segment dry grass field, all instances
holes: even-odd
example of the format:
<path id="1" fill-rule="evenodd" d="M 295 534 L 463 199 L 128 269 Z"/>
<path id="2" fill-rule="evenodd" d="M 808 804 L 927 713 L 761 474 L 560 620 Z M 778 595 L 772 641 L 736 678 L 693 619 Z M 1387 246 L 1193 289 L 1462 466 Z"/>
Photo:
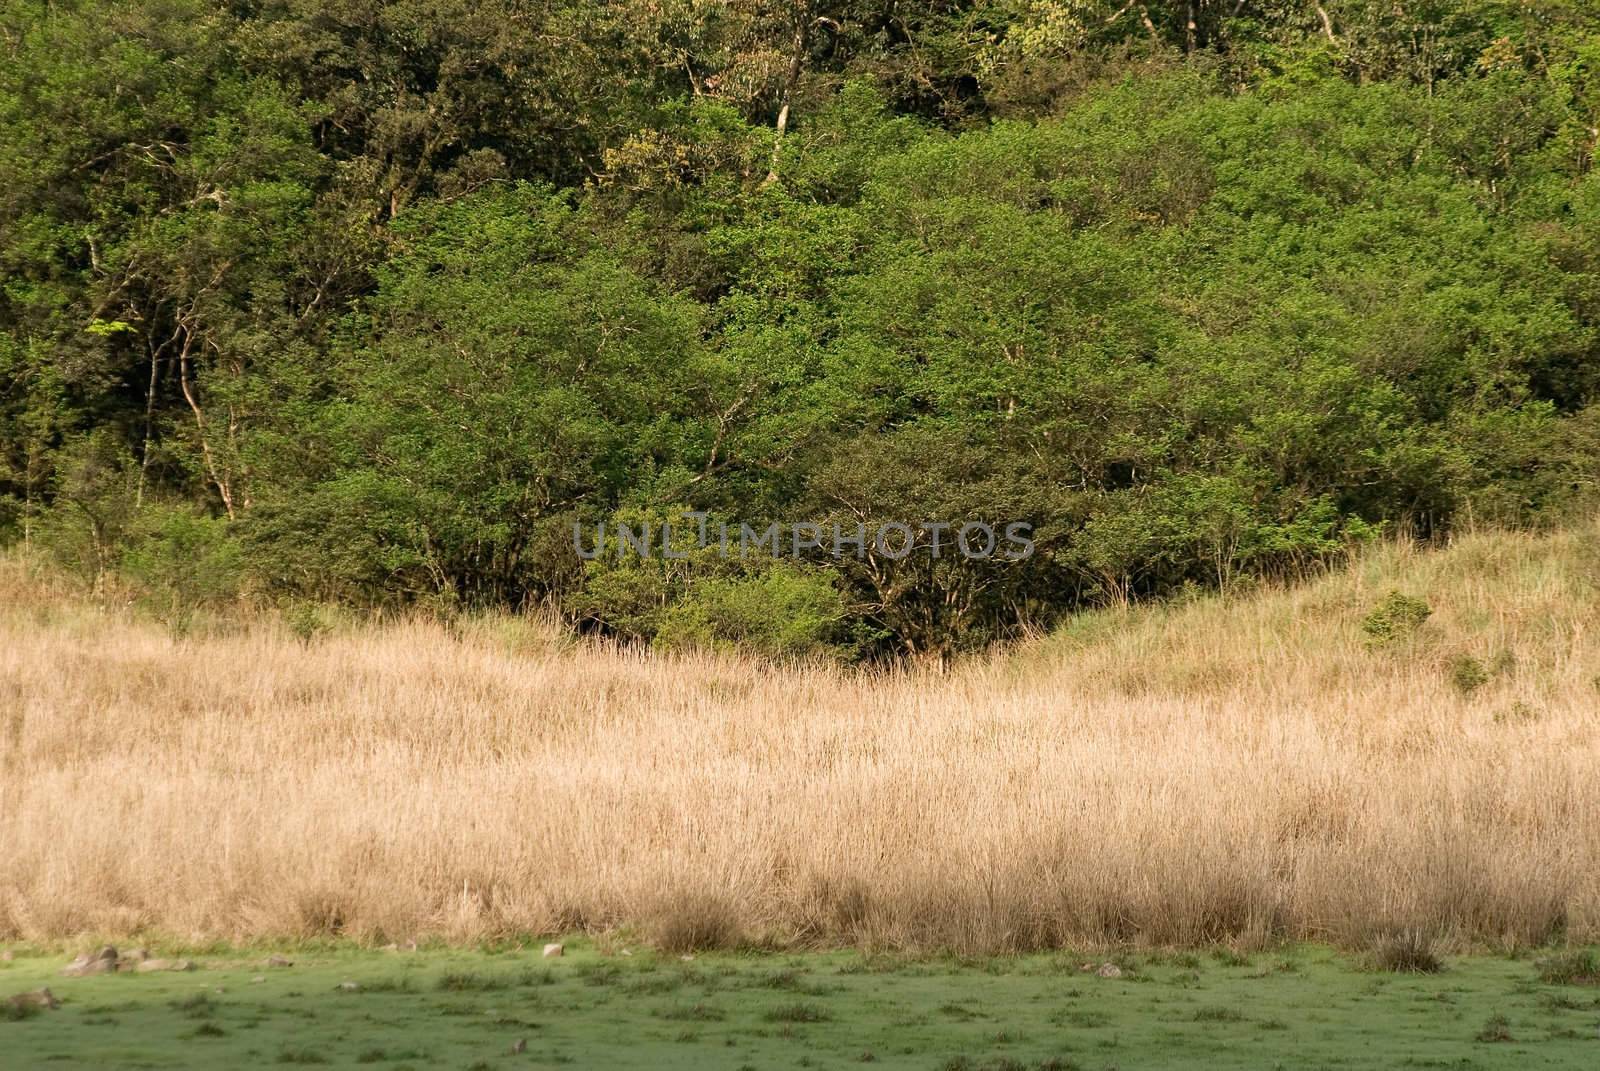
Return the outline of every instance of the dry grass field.
<path id="1" fill-rule="evenodd" d="M 1059 634 L 943 673 L 764 667 L 726 658 L 657 658 L 567 641 L 550 628 L 508 619 L 356 626 L 304 642 L 268 615 L 184 636 L 73 595 L 19 556 L 0 564 L 0 940 L 48 942 L 79 934 L 161 933 L 182 940 L 273 940 L 337 934 L 365 941 L 470 940 L 573 930 L 654 941 L 665 950 L 747 944 L 1004 952 L 1096 943 L 1182 945 L 1310 939 L 1361 949 L 1418 941 L 1446 947 L 1518 947 L 1600 934 L 1600 526 L 1550 535 L 1482 534 L 1430 553 L 1386 545 L 1316 582 L 1157 607 L 1085 615 Z M 1427 601 L 1434 613 L 1414 635 L 1374 644 L 1361 620 L 1394 588 Z"/>

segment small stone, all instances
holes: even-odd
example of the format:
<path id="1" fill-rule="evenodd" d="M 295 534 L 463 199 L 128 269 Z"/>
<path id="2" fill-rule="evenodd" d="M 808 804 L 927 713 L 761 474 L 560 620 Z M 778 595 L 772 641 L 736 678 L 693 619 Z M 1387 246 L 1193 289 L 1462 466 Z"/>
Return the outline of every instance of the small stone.
<path id="1" fill-rule="evenodd" d="M 6 1004 L 19 1009 L 27 1008 L 56 1009 L 60 1006 L 59 1000 L 55 998 L 50 989 L 46 988 L 16 994 L 6 999 Z"/>
<path id="2" fill-rule="evenodd" d="M 195 965 L 192 960 L 182 959 L 176 959 L 152 958 L 139 961 L 134 968 L 139 973 L 170 971 L 181 972 L 195 970 Z"/>
<path id="3" fill-rule="evenodd" d="M 1117 965 L 1108 962 L 1101 965 L 1096 973 L 1102 978 L 1112 979 L 1121 977 L 1123 972 Z"/>
<path id="4" fill-rule="evenodd" d="M 359 984 L 353 981 L 346 981 L 340 982 L 336 989 L 346 992 L 358 992 L 361 988 Z"/>
<path id="5" fill-rule="evenodd" d="M 542 953 L 544 958 L 561 957 L 564 953 L 564 946 L 559 943 L 551 943 L 545 945 Z"/>
<path id="6" fill-rule="evenodd" d="M 275 954 L 266 959 L 266 966 L 272 968 L 285 968 L 293 966 L 293 961 L 279 954 Z"/>
<path id="7" fill-rule="evenodd" d="M 118 963 L 118 952 L 113 946 L 104 946 L 96 952 L 80 954 L 61 973 L 69 977 L 78 977 L 116 971 Z"/>
<path id="8" fill-rule="evenodd" d="M 526 1052 L 527 1042 L 525 1038 L 520 1038 L 511 1046 L 511 1053 L 514 1055 L 519 1055 Z"/>

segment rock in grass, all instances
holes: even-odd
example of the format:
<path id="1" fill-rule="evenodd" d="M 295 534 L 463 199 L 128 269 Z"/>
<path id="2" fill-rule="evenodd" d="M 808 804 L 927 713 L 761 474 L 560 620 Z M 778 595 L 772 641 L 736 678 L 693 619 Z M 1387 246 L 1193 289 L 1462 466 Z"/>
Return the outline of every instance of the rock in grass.
<path id="1" fill-rule="evenodd" d="M 338 991 L 349 992 L 358 992 L 361 988 L 357 982 L 351 981 L 342 981 L 337 987 Z"/>
<path id="2" fill-rule="evenodd" d="M 543 956 L 546 958 L 559 957 L 563 955 L 564 951 L 564 946 L 559 943 L 551 943 L 545 945 L 543 949 Z"/>
<path id="3" fill-rule="evenodd" d="M 195 965 L 192 960 L 180 959 L 149 958 L 138 962 L 134 968 L 137 972 L 142 973 L 169 971 L 190 971 L 195 969 Z"/>
<path id="4" fill-rule="evenodd" d="M 59 1008 L 60 1003 L 48 987 L 37 990 L 19 993 L 7 998 L 6 1003 L 10 1006 L 19 1010 L 30 1009 L 47 1009 L 51 1010 Z"/>
<path id="5" fill-rule="evenodd" d="M 61 973 L 68 977 L 78 977 L 117 971 L 119 957 L 116 949 L 111 946 L 105 946 L 93 953 L 84 953 L 75 958 Z"/>

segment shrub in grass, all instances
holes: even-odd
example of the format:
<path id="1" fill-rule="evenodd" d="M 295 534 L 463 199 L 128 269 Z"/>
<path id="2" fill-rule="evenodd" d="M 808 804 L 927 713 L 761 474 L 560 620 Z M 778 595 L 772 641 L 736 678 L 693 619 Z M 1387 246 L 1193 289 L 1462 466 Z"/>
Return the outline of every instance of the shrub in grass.
<path id="1" fill-rule="evenodd" d="M 1371 959 L 1376 969 L 1404 973 L 1438 973 L 1444 969 L 1444 963 L 1438 953 L 1434 939 L 1418 930 L 1404 930 L 1382 935 L 1376 940 L 1371 951 Z"/>
<path id="2" fill-rule="evenodd" d="M 1486 1043 L 1509 1042 L 1513 1040 L 1509 1027 L 1509 1022 L 1505 1016 L 1497 1014 L 1489 1018 L 1476 1037 L 1477 1041 Z"/>
<path id="3" fill-rule="evenodd" d="M 450 972 L 441 976 L 437 983 L 437 988 L 442 991 L 457 992 L 487 992 L 507 988 L 507 981 L 499 977 L 468 972 Z"/>
<path id="4" fill-rule="evenodd" d="M 831 1018 L 827 1010 L 816 1004 L 805 1002 L 795 1002 L 778 1006 L 767 1011 L 764 1017 L 767 1021 L 791 1023 L 813 1023 L 824 1022 Z"/>
<path id="5" fill-rule="evenodd" d="M 1377 646 L 1406 639 L 1414 635 L 1432 614 L 1432 608 L 1424 601 L 1404 594 L 1397 590 L 1392 590 L 1362 621 L 1361 626 L 1370 644 Z"/>
<path id="6" fill-rule="evenodd" d="M 1243 1021 L 1244 1015 L 1236 1009 L 1223 1006 L 1208 1006 L 1197 1009 L 1192 1016 L 1192 1022 L 1238 1022 Z"/>
<path id="7" fill-rule="evenodd" d="M 1463 696 L 1471 694 L 1488 682 L 1490 675 L 1482 663 L 1476 658 L 1467 654 L 1460 654 L 1451 661 L 1448 672 L 1450 681 L 1454 689 Z"/>
<path id="8" fill-rule="evenodd" d="M 1539 963 L 1539 977 L 1543 983 L 1558 985 L 1600 985 L 1600 953 L 1591 948 L 1566 951 Z"/>
<path id="9" fill-rule="evenodd" d="M 654 942 L 661 951 L 675 954 L 734 947 L 742 940 L 736 909 L 730 902 L 718 897 L 682 892 L 670 898 L 668 904 L 659 914 L 650 928 Z"/>
<path id="10" fill-rule="evenodd" d="M 283 611 L 283 620 L 288 629 L 303 646 L 309 646 L 317 639 L 332 629 L 333 625 L 331 612 L 317 603 L 296 600 L 288 604 Z"/>
<path id="11" fill-rule="evenodd" d="M 30 1018 L 39 1014 L 41 1009 L 37 1004 L 5 1001 L 0 1003 L 0 1021 L 15 1022 Z"/>

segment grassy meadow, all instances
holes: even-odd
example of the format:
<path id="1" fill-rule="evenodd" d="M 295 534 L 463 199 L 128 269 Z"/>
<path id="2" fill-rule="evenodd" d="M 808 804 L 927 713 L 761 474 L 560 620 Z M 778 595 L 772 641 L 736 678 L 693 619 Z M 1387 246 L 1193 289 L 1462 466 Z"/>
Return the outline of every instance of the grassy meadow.
<path id="1" fill-rule="evenodd" d="M 1120 977 L 1104 979 L 1064 953 L 991 960 L 909 960 L 845 952 L 771 956 L 712 954 L 685 960 L 620 946 L 584 947 L 547 962 L 532 950 L 390 952 L 327 948 L 299 950 L 288 968 L 264 967 L 265 953 L 217 949 L 197 972 L 59 979 L 59 957 L 0 964 L 0 986 L 50 984 L 63 1007 L 0 1025 L 0 1044 L 15 1066 L 67 1068 L 296 1066 L 484 1069 L 552 1066 L 702 1069 L 893 1067 L 938 1071 L 1066 1071 L 1070 1069 L 1424 1067 L 1470 1069 L 1591 1068 L 1600 1054 L 1600 989 L 1546 982 L 1537 963 L 1484 957 L 1453 962 L 1439 974 L 1377 973 L 1319 947 L 1288 948 L 1251 956 L 1230 952 L 1117 955 Z"/>
<path id="2" fill-rule="evenodd" d="M 14 556 L 0 570 L 0 998 L 48 984 L 63 1007 L 0 1021 L 4 1066 L 193 1067 L 305 1064 L 483 1068 L 521 1066 L 1053 1068 L 1268 1067 L 1591 1067 L 1600 1055 L 1600 973 L 1582 949 L 1600 939 L 1600 846 L 1600 525 L 1547 534 L 1479 533 L 1435 552 L 1384 544 L 1317 580 L 1080 616 L 1061 632 L 941 671 L 759 665 L 722 657 L 649 655 L 577 641 L 538 621 L 505 617 L 353 623 L 310 634 L 261 611 L 198 621 L 182 636 Z M 67 956 L 104 940 L 190 952 L 196 972 L 61 978 Z M 543 961 L 541 941 L 564 933 L 569 954 Z M 286 950 L 293 968 L 264 968 L 269 949 Z M 1538 966 L 1576 955 L 1564 974 Z"/>
<path id="3" fill-rule="evenodd" d="M 1409 934 L 1442 947 L 1515 948 L 1600 938 L 1600 735 L 1600 526 L 1551 535 L 1483 534 L 1433 553 L 1387 545 L 1313 583 L 1081 617 L 1060 634 L 944 672 L 765 667 L 720 657 L 661 657 L 584 645 L 527 620 L 405 621 L 300 637 L 267 617 L 202 624 L 185 637 L 65 593 L 15 558 L 6 563 L 0 606 L 0 938 L 31 941 L 162 933 L 183 940 L 479 941 L 561 932 L 628 933 L 664 949 L 844 947 L 983 955 L 1093 945 L 1197 946 L 1311 940 L 1359 951 Z M 1433 610 L 1413 633 L 1376 638 L 1362 624 L 1396 590 Z"/>

